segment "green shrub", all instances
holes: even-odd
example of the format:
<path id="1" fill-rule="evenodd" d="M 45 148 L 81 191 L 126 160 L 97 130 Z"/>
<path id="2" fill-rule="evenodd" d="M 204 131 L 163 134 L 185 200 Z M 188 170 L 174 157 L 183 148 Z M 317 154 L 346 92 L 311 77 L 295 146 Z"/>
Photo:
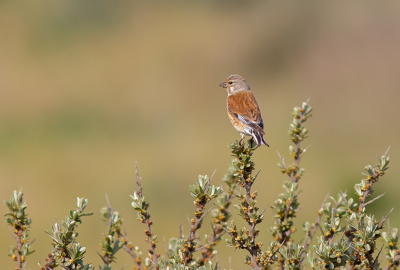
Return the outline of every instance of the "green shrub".
<path id="1" fill-rule="evenodd" d="M 321 205 L 316 222 L 303 224 L 304 242 L 297 244 L 293 243 L 292 234 L 297 230 L 294 221 L 299 210 L 298 187 L 304 171 L 300 166 L 300 162 L 307 149 L 302 144 L 307 137 L 308 130 L 303 125 L 311 116 L 312 109 L 306 101 L 301 107 L 295 107 L 293 111 L 293 120 L 290 124 L 289 133 L 293 145 L 289 148 L 293 160 L 292 164 L 287 164 L 279 154 L 281 161 L 278 168 L 289 178 L 283 183 L 284 191 L 272 205 L 275 223 L 269 230 L 272 236 L 271 240 L 266 246 L 256 240 L 260 232 L 258 225 L 263 222 L 265 208 L 261 211 L 257 204 L 258 193 L 252 189 L 258 174 L 253 175 L 255 164 L 252 156 L 258 147 L 252 139 L 246 142 L 235 142 L 229 145 L 234 157 L 223 180 L 225 188 L 211 184 L 213 177 L 201 176 L 189 188 L 194 199 L 195 211 L 190 221 L 190 230 L 188 235 L 184 235 L 181 227 L 179 237 L 170 239 L 168 243 L 164 242 L 164 255 L 160 255 L 160 248 L 157 235 L 153 233 L 149 205 L 144 196 L 140 177 L 136 166 L 137 190 L 131 195 L 133 208 L 137 213 L 137 218 L 145 227 L 145 241 L 150 245 L 146 256 L 138 248 L 134 247 L 125 233 L 121 233 L 122 217 L 114 210 L 106 198 L 109 205 L 101 209 L 103 220 L 109 227 L 101 244 L 102 251 L 99 255 L 103 265 L 97 268 L 111 270 L 111 265 L 116 259 L 115 254 L 123 249 L 132 257 L 136 269 L 220 269 L 216 249 L 223 237 L 232 249 L 243 250 L 244 263 L 255 269 L 301 269 L 305 268 L 318 269 L 381 269 L 380 255 L 384 247 L 388 266 L 384 269 L 396 269 L 400 260 L 397 229 L 393 228 L 387 233 L 381 231 L 391 211 L 379 221 L 367 212 L 366 206 L 382 196 L 367 200 L 373 193 L 372 186 L 382 178 L 388 168 L 389 158 L 386 151 L 375 167 L 368 165 L 365 169 L 365 178 L 353 187 L 359 199 L 355 202 L 341 191 L 336 198 L 327 196 Z M 41 269 L 53 269 L 57 267 L 65 269 L 95 269 L 92 265 L 83 262 L 86 249 L 77 242 L 76 226 L 82 222 L 81 218 L 92 214 L 83 212 L 88 202 L 86 198 L 78 198 L 77 205 L 63 221 L 55 223 L 51 230 L 45 232 L 51 237 L 53 248 Z M 10 257 L 18 263 L 15 269 L 25 269 L 26 257 L 32 253 L 31 245 L 28 241 L 31 220 L 27 218 L 26 209 L 22 191 L 15 191 L 10 201 L 4 201 L 9 210 L 6 215 L 5 222 L 12 227 L 11 233 L 16 241 L 16 246 L 8 247 Z M 204 217 L 209 214 L 213 217 L 211 232 L 201 239 L 199 233 Z M 247 225 L 239 228 L 231 218 L 231 204 L 235 201 L 236 214 L 243 219 Z M 376 243 L 379 238 L 383 238 L 384 246 L 379 250 Z M 313 238 L 319 233 L 317 244 L 310 248 Z"/>

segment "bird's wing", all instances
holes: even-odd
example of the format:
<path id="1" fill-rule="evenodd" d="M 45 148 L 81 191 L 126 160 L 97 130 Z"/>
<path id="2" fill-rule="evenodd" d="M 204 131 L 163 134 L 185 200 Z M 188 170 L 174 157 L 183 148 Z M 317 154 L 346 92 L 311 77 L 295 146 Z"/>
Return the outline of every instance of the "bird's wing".
<path id="1" fill-rule="evenodd" d="M 251 127 L 259 132 L 264 135 L 263 126 L 263 122 L 259 108 L 254 96 L 250 90 L 244 90 L 246 91 L 241 91 L 231 95 L 227 99 L 227 107 L 230 112 L 242 122 L 247 125 Z"/>

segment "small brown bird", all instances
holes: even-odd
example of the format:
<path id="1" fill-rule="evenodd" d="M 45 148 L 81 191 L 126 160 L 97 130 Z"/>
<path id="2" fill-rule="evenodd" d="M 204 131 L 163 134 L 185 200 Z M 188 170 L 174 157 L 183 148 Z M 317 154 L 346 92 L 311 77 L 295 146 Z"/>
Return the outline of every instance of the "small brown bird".
<path id="1" fill-rule="evenodd" d="M 251 91 L 249 86 L 242 76 L 234 74 L 228 77 L 226 81 L 220 84 L 221 87 L 227 88 L 228 96 L 226 102 L 228 115 L 232 124 L 239 132 L 243 140 L 246 135 L 252 136 L 259 147 L 263 144 L 270 147 L 263 137 L 265 135 L 263 122 L 259 108 L 255 98 Z"/>

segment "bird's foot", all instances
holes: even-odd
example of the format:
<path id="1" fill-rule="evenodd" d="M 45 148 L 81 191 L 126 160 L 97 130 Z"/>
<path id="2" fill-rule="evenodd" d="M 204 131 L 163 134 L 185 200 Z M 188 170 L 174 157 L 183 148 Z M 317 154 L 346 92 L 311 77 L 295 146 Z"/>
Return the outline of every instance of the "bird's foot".
<path id="1" fill-rule="evenodd" d="M 242 146 L 243 146 L 244 142 L 244 138 L 243 136 L 239 142 L 239 145 Z"/>
<path id="2" fill-rule="evenodd" d="M 251 139 L 249 141 L 250 145 L 253 145 L 254 141 L 254 138 L 252 136 Z"/>

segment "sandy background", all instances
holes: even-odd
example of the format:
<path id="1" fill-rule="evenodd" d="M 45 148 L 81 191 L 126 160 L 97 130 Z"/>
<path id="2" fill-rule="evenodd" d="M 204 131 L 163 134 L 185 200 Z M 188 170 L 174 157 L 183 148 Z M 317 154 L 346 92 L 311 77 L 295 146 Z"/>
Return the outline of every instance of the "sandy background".
<path id="1" fill-rule="evenodd" d="M 121 213 L 131 241 L 146 251 L 142 225 L 136 219 L 129 197 L 134 188 L 134 161 L 138 161 L 146 198 L 149 202 L 154 224 L 153 230 L 160 238 L 178 236 L 180 220 L 187 234 L 186 215 L 193 216 L 194 208 L 188 188 L 200 173 L 211 175 L 216 168 L 214 183 L 218 185 L 231 158 L 227 144 L 240 137 L 229 122 L 225 109 L 226 92 L 218 86 L 230 74 L 236 73 L 245 77 L 257 99 L 264 119 L 267 140 L 271 147 L 259 149 L 254 156 L 257 168 L 262 170 L 254 188 L 259 191 L 259 204 L 261 208 L 273 202 L 283 190 L 281 184 L 285 177 L 279 172 L 277 150 L 289 160 L 287 131 L 293 108 L 309 98 L 315 114 L 306 125 L 311 135 L 304 145 L 313 144 L 301 163 L 306 170 L 300 186 L 302 209 L 297 220 L 298 229 L 305 220 L 313 222 L 323 199 L 329 191 L 333 194 L 346 190 L 354 197 L 353 187 L 362 177 L 361 173 L 366 165 L 377 163 L 376 154 L 382 155 L 390 145 L 391 168 L 381 183 L 374 186 L 375 194 L 388 193 L 369 208 L 379 218 L 397 205 L 390 218 L 392 226 L 400 226 L 399 206 L 400 144 L 399 140 L 400 60 L 400 3 L 395 1 L 386 2 L 358 1 L 171 1 L 167 4 L 163 1 L 21 1 L 1 0 L 0 9 L 0 198 L 8 199 L 14 189 L 23 188 L 32 224 L 31 238 L 38 238 L 33 246 L 36 252 L 28 258 L 28 266 L 35 270 L 51 249 L 50 239 L 44 232 L 54 224 L 55 219 L 60 220 L 75 206 L 77 196 L 89 198 L 87 210 L 96 213 L 91 217 L 86 217 L 78 229 L 80 243 L 88 249 L 85 261 L 98 265 L 102 262 L 97 254 L 106 226 L 101 222 L 99 209 L 106 205 L 106 192 L 114 208 Z M 233 269 L 247 268 L 243 263 L 246 252 L 231 250 L 222 242 L 219 249 L 220 264 L 227 269 L 229 254 L 233 255 Z M 4 225 L 0 231 L 0 260 L 5 270 L 16 266 L 6 254 L 6 246 L 15 242 Z M 273 222 L 268 209 L 265 222 L 261 224 L 261 240 L 266 244 L 271 237 L 268 229 Z M 130 269 L 133 262 L 122 250 L 114 267 Z M 201 235 L 210 232 L 206 221 Z M 303 239 L 300 231 L 295 234 L 295 239 Z M 160 242 L 159 252 L 165 252 Z"/>

